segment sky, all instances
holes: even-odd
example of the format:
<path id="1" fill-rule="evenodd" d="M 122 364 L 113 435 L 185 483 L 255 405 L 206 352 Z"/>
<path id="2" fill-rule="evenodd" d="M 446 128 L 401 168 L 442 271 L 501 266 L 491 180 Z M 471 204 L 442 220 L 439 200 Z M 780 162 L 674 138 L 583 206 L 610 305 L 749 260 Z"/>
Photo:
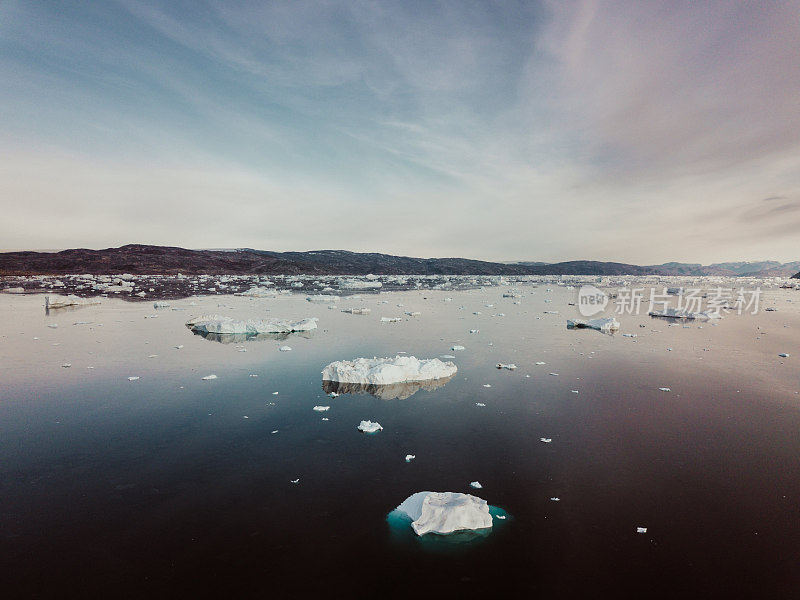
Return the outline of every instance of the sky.
<path id="1" fill-rule="evenodd" d="M 429 257 L 458 256 L 491 260 L 612 260 L 642 264 L 760 259 L 799 260 L 800 251 L 800 2 L 715 1 L 458 1 L 240 2 L 168 1 L 40 2 L 0 0 L 0 249 L 107 247 L 139 242 L 198 248 L 248 247 L 273 250 L 342 249 Z"/>

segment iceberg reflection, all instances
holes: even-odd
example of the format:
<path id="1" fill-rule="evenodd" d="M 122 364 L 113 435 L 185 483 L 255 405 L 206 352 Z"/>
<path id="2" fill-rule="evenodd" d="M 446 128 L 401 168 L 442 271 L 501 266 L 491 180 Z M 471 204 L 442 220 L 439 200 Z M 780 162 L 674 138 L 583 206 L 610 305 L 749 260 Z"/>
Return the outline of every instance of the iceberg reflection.
<path id="1" fill-rule="evenodd" d="M 350 394 L 358 394 L 367 393 L 384 400 L 397 399 L 406 399 L 420 390 L 433 391 L 443 386 L 453 378 L 451 377 L 420 381 L 405 382 L 385 385 L 354 383 L 345 383 L 327 380 L 323 380 L 322 386 L 325 393 Z"/>
<path id="2" fill-rule="evenodd" d="M 194 334 L 202 337 L 208 340 L 225 344 L 255 341 L 281 341 L 285 340 L 291 336 L 296 336 L 308 339 L 313 338 L 313 332 L 292 332 L 272 333 L 250 334 L 239 333 L 235 334 L 222 334 L 205 332 L 196 330 L 191 330 Z"/>

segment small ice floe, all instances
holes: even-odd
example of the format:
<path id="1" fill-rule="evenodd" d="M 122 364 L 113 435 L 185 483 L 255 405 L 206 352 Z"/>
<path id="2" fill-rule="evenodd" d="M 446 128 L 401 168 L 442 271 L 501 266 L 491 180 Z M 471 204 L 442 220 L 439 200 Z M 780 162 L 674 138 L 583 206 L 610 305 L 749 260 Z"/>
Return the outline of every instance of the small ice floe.
<path id="1" fill-rule="evenodd" d="M 550 372 L 549 375 L 552 376 L 559 376 L 559 374 L 555 372 Z"/>
<path id="2" fill-rule="evenodd" d="M 401 322 L 402 320 L 401 318 L 397 317 L 381 317 L 380 322 L 385 323 L 390 323 Z"/>
<path id="3" fill-rule="evenodd" d="M 330 408 L 330 406 L 323 406 L 319 405 L 313 407 L 313 410 L 319 412 L 324 412 L 329 410 Z"/>
<path id="4" fill-rule="evenodd" d="M 506 519 L 506 515 L 501 515 L 499 514 L 495 517 L 501 520 L 505 520 Z"/>
<path id="5" fill-rule="evenodd" d="M 159 356 L 156 354 L 152 354 L 148 356 L 148 360 L 149 359 L 157 358 Z"/>
<path id="6" fill-rule="evenodd" d="M 672 390 L 668 387 L 660 387 L 659 390 L 663 392 L 669 392 Z"/>
<path id="7" fill-rule="evenodd" d="M 328 394 L 331 398 L 335 398 L 339 396 L 340 394 L 334 391 L 333 391 Z"/>
<path id="8" fill-rule="evenodd" d="M 407 454 L 405 457 L 405 462 L 409 463 L 416 458 L 416 456 L 412 454 Z"/>
<path id="9" fill-rule="evenodd" d="M 465 347 L 461 345 L 453 345 L 450 350 L 453 351 L 461 351 L 465 350 Z"/>
<path id="10" fill-rule="evenodd" d="M 512 363 L 506 364 L 501 363 L 497 363 L 496 368 L 499 369 L 514 370 L 518 367 L 516 365 Z"/>
<path id="11" fill-rule="evenodd" d="M 376 433 L 384 428 L 377 422 L 373 422 L 369 420 L 362 420 L 356 429 L 365 433 Z"/>
<path id="12" fill-rule="evenodd" d="M 287 352 L 292 350 L 293 349 L 289 346 L 286 345 L 282 346 L 279 349 L 280 352 Z"/>
<path id="13" fill-rule="evenodd" d="M 273 318 L 258 320 L 253 319 L 239 320 L 227 316 L 211 315 L 206 315 L 187 321 L 186 325 L 193 331 L 200 333 L 255 335 L 269 333 L 287 333 L 309 331 L 316 329 L 318 319 L 314 317 L 295 321 Z"/>
<path id="14" fill-rule="evenodd" d="M 333 295 L 313 295 L 306 297 L 306 301 L 313 303 L 336 303 L 340 301 L 340 297 Z"/>
<path id="15" fill-rule="evenodd" d="M 63 368 L 69 368 L 73 365 L 70 363 L 65 363 L 60 366 Z"/>
<path id="16" fill-rule="evenodd" d="M 559 502 L 560 500 L 560 498 L 558 497 L 551 497 L 550 500 L 554 502 Z"/>
<path id="17" fill-rule="evenodd" d="M 273 430 L 272 429 L 271 434 L 276 434 L 280 431 L 278 430 Z"/>
<path id="18" fill-rule="evenodd" d="M 393 358 L 359 358 L 352 361 L 339 361 L 328 364 L 322 372 L 323 380 L 344 383 L 350 383 L 384 385 L 406 382 L 433 380 L 452 377 L 457 371 L 456 365 L 451 362 L 443 362 L 437 358 L 429 359 L 418 359 L 412 356 L 397 356 Z"/>
<path id="19" fill-rule="evenodd" d="M 578 394 L 579 394 L 579 390 L 571 390 L 571 393 Z"/>
<path id="20" fill-rule="evenodd" d="M 546 365 L 546 362 L 541 361 L 537 361 L 535 364 L 540 366 L 542 365 Z"/>
<path id="21" fill-rule="evenodd" d="M 253 373 L 249 374 L 249 377 L 252 378 L 257 378 L 258 376 L 258 374 L 251 374 Z"/>
<path id="22" fill-rule="evenodd" d="M 476 406 L 479 407 L 484 407 L 487 405 L 484 403 L 476 402 Z"/>
<path id="23" fill-rule="evenodd" d="M 217 379 L 217 375 L 213 374 L 212 374 L 202 377 L 202 380 L 213 380 Z"/>
<path id="24" fill-rule="evenodd" d="M 614 331 L 620 329 L 620 324 L 614 317 L 609 317 L 607 318 L 603 318 L 586 320 L 578 319 L 567 319 L 567 328 L 589 328 L 604 332 Z"/>
<path id="25" fill-rule="evenodd" d="M 483 387 L 487 388 L 491 388 L 491 384 L 483 384 Z"/>
<path id="26" fill-rule="evenodd" d="M 58 324 L 52 323 L 53 324 L 48 324 L 47 327 L 52 329 L 56 329 L 58 328 Z"/>
<path id="27" fill-rule="evenodd" d="M 718 311 L 710 311 L 694 312 L 678 308 L 668 307 L 661 311 L 651 311 L 647 314 L 651 316 L 666 318 L 683 319 L 688 319 L 693 320 L 697 319 L 701 320 L 720 319 L 721 317 Z"/>
<path id="28" fill-rule="evenodd" d="M 481 485 L 479 481 L 474 481 L 469 483 L 472 488 L 478 489 L 482 489 L 483 486 Z"/>
<path id="29" fill-rule="evenodd" d="M 541 439 L 540 437 L 540 441 L 544 443 L 551 443 L 553 439 L 549 438 L 542 437 Z"/>
<path id="30" fill-rule="evenodd" d="M 272 391 L 272 395 L 277 395 L 280 393 L 277 391 L 273 392 Z"/>
<path id="31" fill-rule="evenodd" d="M 472 495 L 454 492 L 433 492 L 425 491 L 415 493 L 398 506 L 395 510 L 403 516 L 411 520 L 411 525 L 415 533 L 420 536 L 430 533 L 444 535 L 453 533 L 458 531 L 487 529 L 492 527 L 492 519 L 487 501 Z"/>
<path id="32" fill-rule="evenodd" d="M 342 309 L 341 313 L 342 312 L 357 315 L 367 315 L 371 313 L 371 308 L 349 308 L 347 309 Z"/>
<path id="33" fill-rule="evenodd" d="M 622 334 L 623 337 L 634 338 L 638 337 L 637 334 L 625 333 Z"/>
<path id="34" fill-rule="evenodd" d="M 179 350 L 183 348 L 185 346 L 181 344 L 182 345 L 177 345 L 173 347 L 178 350 Z"/>
<path id="35" fill-rule="evenodd" d="M 453 355 L 441 355 L 440 358 L 442 359 L 451 360 L 449 359 L 454 359 L 457 357 Z"/>
<path id="36" fill-rule="evenodd" d="M 245 419 L 249 419 L 249 416 L 245 415 L 242 417 Z"/>
<path id="37" fill-rule="evenodd" d="M 470 329 L 469 332 L 471 334 L 475 334 L 479 333 L 480 330 L 476 329 Z"/>
<path id="38" fill-rule="evenodd" d="M 636 531 L 639 534 L 643 534 L 647 533 L 647 528 L 645 527 L 638 527 L 637 526 Z"/>
<path id="39" fill-rule="evenodd" d="M 153 303 L 153 307 L 156 309 L 165 308 L 171 307 L 170 303 L 161 301 L 157 301 Z"/>
<path id="40" fill-rule="evenodd" d="M 135 381 L 140 379 L 140 377 L 138 376 L 131 376 L 127 378 L 129 379 L 127 380 L 131 381 Z"/>
<path id="41" fill-rule="evenodd" d="M 788 358 L 790 355 L 787 353 L 779 353 L 778 356 L 784 358 Z"/>
<path id="42" fill-rule="evenodd" d="M 291 480 L 290 479 L 290 483 L 295 484 L 299 484 L 300 480 L 298 477 L 297 479 Z"/>
<path id="43" fill-rule="evenodd" d="M 414 317 L 422 315 L 420 311 L 408 311 L 404 313 L 408 316 Z"/>

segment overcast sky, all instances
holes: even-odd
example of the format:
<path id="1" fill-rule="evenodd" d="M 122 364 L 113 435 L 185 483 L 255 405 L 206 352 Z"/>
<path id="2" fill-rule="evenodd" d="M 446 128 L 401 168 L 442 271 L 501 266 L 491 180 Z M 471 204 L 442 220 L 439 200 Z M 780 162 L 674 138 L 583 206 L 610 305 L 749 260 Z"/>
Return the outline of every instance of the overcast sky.
<path id="1" fill-rule="evenodd" d="M 422 256 L 462 256 L 500 260 L 616 260 L 638 263 L 800 258 L 800 2 L 659 2 L 412 2 L 58 2 L 0 0 L 0 248 L 107 247 L 136 242 L 193 247 L 251 247 L 276 250 L 345 249 Z"/>

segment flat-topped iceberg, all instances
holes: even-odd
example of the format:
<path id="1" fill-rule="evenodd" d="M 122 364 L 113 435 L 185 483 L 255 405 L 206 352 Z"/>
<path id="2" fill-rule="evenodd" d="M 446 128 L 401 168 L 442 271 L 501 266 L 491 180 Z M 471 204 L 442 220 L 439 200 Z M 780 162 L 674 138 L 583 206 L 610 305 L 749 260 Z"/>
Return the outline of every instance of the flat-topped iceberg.
<path id="1" fill-rule="evenodd" d="M 687 319 L 692 320 L 697 319 L 702 320 L 717 319 L 722 318 L 718 311 L 712 311 L 694 312 L 682 309 L 668 307 L 661 311 L 650 311 L 648 315 L 657 317 L 681 319 Z"/>
<path id="2" fill-rule="evenodd" d="M 338 284 L 340 289 L 374 289 L 381 288 L 382 284 L 380 281 L 352 279 L 339 280 Z"/>
<path id="3" fill-rule="evenodd" d="M 430 533 L 445 535 L 460 531 L 488 529 L 492 527 L 493 522 L 487 501 L 472 495 L 455 492 L 434 492 L 424 491 L 415 493 L 409 497 L 395 509 L 411 520 L 411 525 L 415 533 L 420 536 Z"/>
<path id="4" fill-rule="evenodd" d="M 340 296 L 321 294 L 316 295 L 311 295 L 306 297 L 306 301 L 313 303 L 335 303 L 340 300 Z"/>
<path id="5" fill-rule="evenodd" d="M 100 301 L 94 298 L 82 298 L 72 294 L 62 297 L 56 297 L 52 299 L 49 295 L 45 297 L 45 307 L 48 309 L 52 309 L 69 307 L 84 306 L 100 304 Z"/>
<path id="6" fill-rule="evenodd" d="M 457 371 L 456 365 L 451 362 L 443 362 L 437 358 L 427 359 L 418 359 L 413 356 L 398 356 L 391 358 L 360 358 L 350 361 L 338 361 L 328 364 L 322 372 L 323 380 L 345 383 L 384 385 L 406 382 L 423 381 L 452 377 Z"/>
<path id="7" fill-rule="evenodd" d="M 213 314 L 194 318 L 186 323 L 187 327 L 199 333 L 226 334 L 237 334 L 254 335 L 268 333 L 287 333 L 309 331 L 317 328 L 317 318 L 307 318 L 296 321 L 292 321 L 275 318 L 271 318 L 260 320 L 253 319 L 239 320 L 230 317 Z"/>
<path id="8" fill-rule="evenodd" d="M 604 332 L 619 330 L 620 324 L 616 319 L 612 317 L 602 318 L 586 320 L 578 319 L 567 319 L 567 328 L 589 328 Z"/>

